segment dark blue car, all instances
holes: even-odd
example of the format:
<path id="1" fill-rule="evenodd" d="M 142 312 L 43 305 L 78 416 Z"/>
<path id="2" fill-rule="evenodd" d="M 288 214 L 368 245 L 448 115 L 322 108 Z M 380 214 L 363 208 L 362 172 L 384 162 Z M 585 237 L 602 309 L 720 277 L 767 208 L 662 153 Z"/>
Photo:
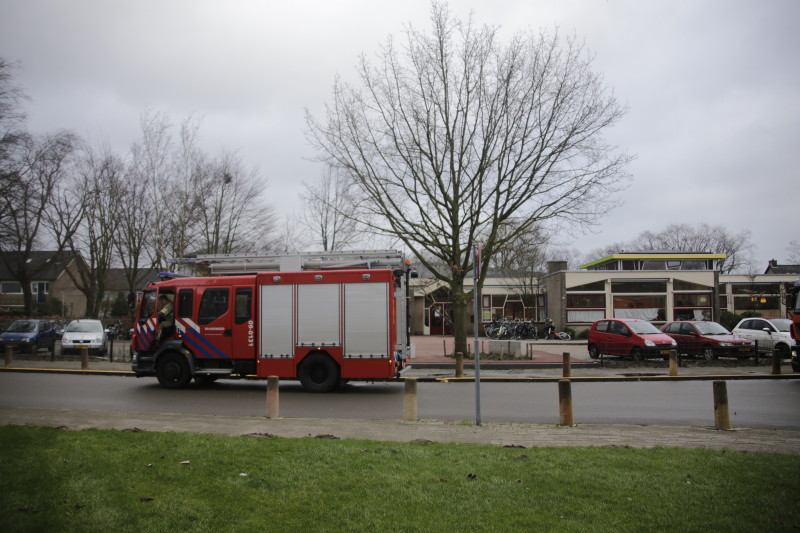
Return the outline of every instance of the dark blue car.
<path id="1" fill-rule="evenodd" d="M 0 334 L 0 351 L 5 352 L 5 347 L 10 346 L 21 353 L 29 353 L 33 354 L 37 353 L 39 349 L 46 348 L 52 353 L 54 350 L 56 338 L 55 332 L 50 320 L 26 319 L 16 321 L 11 324 L 6 331 Z"/>

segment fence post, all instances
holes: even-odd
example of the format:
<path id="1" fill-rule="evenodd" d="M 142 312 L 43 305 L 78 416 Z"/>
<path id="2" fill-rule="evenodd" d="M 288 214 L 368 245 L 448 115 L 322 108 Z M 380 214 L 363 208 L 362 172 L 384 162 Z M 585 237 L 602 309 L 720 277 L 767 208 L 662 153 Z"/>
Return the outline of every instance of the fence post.
<path id="1" fill-rule="evenodd" d="M 772 375 L 781 375 L 781 354 L 779 349 L 773 349 L 772 358 Z"/>
<path id="2" fill-rule="evenodd" d="M 713 384 L 714 410 L 715 422 L 715 428 L 719 430 L 731 430 L 729 412 L 727 390 L 725 381 L 721 380 L 715 380 Z"/>
<path id="3" fill-rule="evenodd" d="M 275 419 L 279 418 L 279 376 L 268 376 L 266 399 L 266 418 Z"/>
<path id="4" fill-rule="evenodd" d="M 443 353 L 446 358 L 447 356 L 446 341 L 447 340 L 443 339 Z"/>
<path id="5" fill-rule="evenodd" d="M 405 392 L 404 396 L 403 419 L 404 422 L 413 422 L 417 420 L 417 378 L 415 377 L 405 379 Z"/>
<path id="6" fill-rule="evenodd" d="M 113 363 L 114 340 L 114 335 L 112 335 L 110 339 L 110 348 L 109 355 L 110 363 Z"/>
<path id="7" fill-rule="evenodd" d="M 673 377 L 678 376 L 678 350 L 672 349 L 669 353 L 670 376 Z"/>
<path id="8" fill-rule="evenodd" d="M 455 378 L 463 378 L 463 352 L 456 352 L 455 373 Z"/>
<path id="9" fill-rule="evenodd" d="M 88 370 L 89 368 L 88 353 L 88 348 L 81 348 L 81 370 Z"/>
<path id="10" fill-rule="evenodd" d="M 571 370 L 570 353 L 565 352 L 561 355 L 563 356 L 562 371 L 562 377 L 567 378 L 571 378 Z"/>
<path id="11" fill-rule="evenodd" d="M 574 425 L 571 390 L 571 384 L 570 380 L 563 379 L 558 381 L 559 401 L 559 417 L 561 426 L 570 426 Z"/>
<path id="12" fill-rule="evenodd" d="M 7 345 L 5 347 L 5 368 L 11 368 L 13 363 L 12 358 L 12 350 L 11 346 Z"/>

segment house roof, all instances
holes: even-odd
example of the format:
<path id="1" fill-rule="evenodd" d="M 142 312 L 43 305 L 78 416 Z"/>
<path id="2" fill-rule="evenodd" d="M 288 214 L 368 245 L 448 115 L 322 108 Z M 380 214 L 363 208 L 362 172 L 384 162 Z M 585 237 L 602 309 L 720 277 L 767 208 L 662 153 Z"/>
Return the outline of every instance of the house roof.
<path id="1" fill-rule="evenodd" d="M 106 280 L 105 292 L 129 291 L 129 286 L 128 281 L 123 268 L 110 268 Z M 144 279 L 137 284 L 136 290 L 141 290 L 151 282 L 159 281 L 157 269 L 149 269 L 144 277 Z"/>
<path id="2" fill-rule="evenodd" d="M 62 252 L 56 261 L 56 251 L 35 251 L 30 252 L 29 259 L 27 263 L 29 270 L 34 271 L 45 265 L 43 269 L 34 275 L 34 281 L 55 281 L 64 270 L 64 265 L 72 261 L 74 257 L 71 252 Z M 0 280 L 5 281 L 16 281 L 7 267 L 5 260 L 0 260 Z M 17 252 L 0 252 L 9 263 L 13 264 L 16 260 Z"/>
<path id="3" fill-rule="evenodd" d="M 784 265 L 770 264 L 765 271 L 764 274 L 776 274 L 791 275 L 796 274 L 800 275 L 800 265 Z"/>

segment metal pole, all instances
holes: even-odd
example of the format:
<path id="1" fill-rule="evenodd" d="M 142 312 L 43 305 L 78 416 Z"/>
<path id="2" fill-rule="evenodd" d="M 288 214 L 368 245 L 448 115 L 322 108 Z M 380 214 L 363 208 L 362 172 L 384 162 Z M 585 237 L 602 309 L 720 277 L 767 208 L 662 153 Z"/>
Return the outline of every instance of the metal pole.
<path id="1" fill-rule="evenodd" d="M 474 364 L 475 376 L 476 421 L 476 426 L 481 426 L 480 391 L 480 362 L 479 339 L 479 321 L 481 318 L 478 313 L 479 309 L 479 303 L 480 295 L 478 291 L 478 283 L 480 267 L 478 257 L 478 245 L 473 245 L 473 281 L 474 325 L 475 360 Z"/>

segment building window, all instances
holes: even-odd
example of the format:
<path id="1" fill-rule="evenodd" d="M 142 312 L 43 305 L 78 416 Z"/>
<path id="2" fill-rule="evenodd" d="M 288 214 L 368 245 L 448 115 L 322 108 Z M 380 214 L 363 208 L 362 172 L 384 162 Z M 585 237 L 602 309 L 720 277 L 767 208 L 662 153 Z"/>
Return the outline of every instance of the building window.
<path id="1" fill-rule="evenodd" d="M 21 294 L 22 292 L 21 284 L 17 282 L 2 282 L 2 293 L 7 294 Z"/>
<path id="2" fill-rule="evenodd" d="M 482 298 L 483 302 L 482 307 L 486 308 L 490 308 L 491 306 L 491 295 L 483 295 Z"/>
<path id="3" fill-rule="evenodd" d="M 665 306 L 666 300 L 666 296 L 614 296 L 613 300 L 614 318 L 637 318 L 650 321 L 666 321 L 666 315 Z"/>
<path id="4" fill-rule="evenodd" d="M 605 309 L 590 310 L 592 309 L 573 310 L 567 309 L 567 322 L 572 323 L 590 323 L 605 318 Z"/>
<path id="5" fill-rule="evenodd" d="M 622 270 L 628 270 L 630 271 L 637 270 L 638 262 L 633 260 L 623 260 L 622 263 Z"/>
<path id="6" fill-rule="evenodd" d="M 638 281 L 630 280 L 632 281 L 612 282 L 612 293 L 666 293 L 666 281 Z"/>
<path id="7" fill-rule="evenodd" d="M 605 308 L 605 294 L 573 294 L 567 293 L 567 308 Z"/>
<path id="8" fill-rule="evenodd" d="M 572 323 L 588 323 L 605 318 L 605 293 L 599 293 L 579 294 L 567 293 L 567 322 Z"/>
<path id="9" fill-rule="evenodd" d="M 711 293 L 680 293 L 676 292 L 674 295 L 674 307 L 711 307 Z"/>

